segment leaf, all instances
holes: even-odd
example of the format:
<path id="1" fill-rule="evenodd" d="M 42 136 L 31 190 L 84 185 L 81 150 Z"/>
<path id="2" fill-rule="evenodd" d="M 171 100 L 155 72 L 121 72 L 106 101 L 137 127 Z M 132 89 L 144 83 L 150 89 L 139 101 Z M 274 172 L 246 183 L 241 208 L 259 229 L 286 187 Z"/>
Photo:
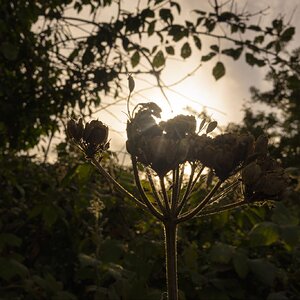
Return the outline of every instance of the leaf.
<path id="1" fill-rule="evenodd" d="M 290 225 L 298 225 L 299 223 L 299 221 L 297 217 L 293 215 L 289 209 L 282 203 L 278 202 L 275 207 L 272 211 L 273 213 L 272 218 L 271 218 L 274 223 L 285 226 Z"/>
<path id="2" fill-rule="evenodd" d="M 210 47 L 213 51 L 218 53 L 219 51 L 219 46 L 217 45 L 211 45 Z"/>
<path id="3" fill-rule="evenodd" d="M 201 50 L 202 46 L 202 45 L 201 41 L 199 37 L 195 35 L 193 35 L 194 42 L 196 47 L 200 50 Z"/>
<path id="4" fill-rule="evenodd" d="M 254 66 L 252 65 L 256 65 L 260 67 L 264 66 L 265 64 L 264 60 L 258 59 L 255 57 L 254 56 L 254 55 L 250 53 L 246 53 L 245 56 L 246 61 L 249 65 Z"/>
<path id="5" fill-rule="evenodd" d="M 208 61 L 213 58 L 216 54 L 215 52 L 210 52 L 209 54 L 202 56 L 201 60 L 204 62 Z"/>
<path id="6" fill-rule="evenodd" d="M 225 75 L 225 68 L 222 62 L 217 62 L 217 63 L 214 68 L 213 67 L 212 73 L 216 80 L 218 80 Z"/>
<path id="7" fill-rule="evenodd" d="M 19 47 L 16 46 L 9 42 L 3 42 L 0 48 L 2 53 L 6 59 L 13 61 L 17 59 L 19 51 Z"/>
<path id="8" fill-rule="evenodd" d="M 291 40 L 295 33 L 295 27 L 290 27 L 288 28 L 284 31 L 280 37 L 281 41 L 287 42 Z"/>
<path id="9" fill-rule="evenodd" d="M 93 169 L 90 164 L 86 163 L 85 163 L 77 166 L 76 170 L 76 174 L 79 182 L 82 184 L 86 183 L 89 179 L 93 170 Z"/>
<path id="10" fill-rule="evenodd" d="M 156 21 L 155 19 L 154 21 L 150 22 L 147 30 L 148 34 L 148 36 L 150 36 L 154 33 Z"/>
<path id="11" fill-rule="evenodd" d="M 249 266 L 251 271 L 258 279 L 259 280 L 266 285 L 271 286 L 272 286 L 275 278 L 277 269 L 274 265 L 267 261 L 263 259 L 251 259 L 253 260 L 249 260 Z"/>
<path id="12" fill-rule="evenodd" d="M 14 259 L 4 258 L 0 257 L 0 266 L 1 264 L 0 273 L 0 278 L 1 278 L 8 281 L 12 279 L 13 277 L 18 276 L 22 277 L 23 278 L 27 276 L 28 274 L 28 269 L 22 264 L 16 260 Z"/>
<path id="13" fill-rule="evenodd" d="M 236 272 L 239 276 L 240 278 L 244 279 L 247 275 L 249 271 L 248 260 L 247 256 L 241 253 L 236 253 L 233 257 L 233 264 Z"/>
<path id="14" fill-rule="evenodd" d="M 206 19 L 204 26 L 207 28 L 208 32 L 212 32 L 214 29 L 216 25 L 216 22 L 214 20 L 210 19 Z"/>
<path id="15" fill-rule="evenodd" d="M 167 23 L 171 24 L 173 22 L 174 18 L 172 14 L 170 9 L 168 9 L 162 8 L 161 10 L 160 8 L 159 15 L 162 20 L 163 20 Z"/>
<path id="16" fill-rule="evenodd" d="M 181 49 L 181 57 L 185 59 L 189 57 L 190 56 L 192 52 L 190 46 L 188 42 L 184 43 Z"/>
<path id="17" fill-rule="evenodd" d="M 264 35 L 258 35 L 260 36 L 256 36 L 254 40 L 254 43 L 257 44 L 257 43 L 261 44 L 264 40 Z"/>
<path id="18" fill-rule="evenodd" d="M 183 258 L 186 266 L 191 270 L 197 271 L 198 262 L 198 252 L 197 245 L 195 242 L 191 242 L 193 243 L 188 244 L 188 246 L 184 248 L 183 254 Z"/>
<path id="19" fill-rule="evenodd" d="M 212 260 L 213 261 L 218 263 L 225 264 L 229 263 L 232 257 L 234 252 L 234 248 L 232 246 L 220 243 L 213 245 L 212 250 L 211 248 L 210 256 Z"/>
<path id="20" fill-rule="evenodd" d="M 175 6 L 179 15 L 181 12 L 181 6 L 176 2 L 172 1 L 170 2 L 171 6 L 171 7 Z"/>
<path id="21" fill-rule="evenodd" d="M 150 18 L 154 18 L 155 16 L 155 15 L 154 11 L 148 8 L 146 8 L 142 10 L 141 15 L 143 19 Z"/>
<path id="22" fill-rule="evenodd" d="M 139 64 L 140 60 L 140 55 L 139 51 L 135 51 L 133 55 L 131 57 L 131 64 L 133 68 L 135 67 Z"/>
<path id="23" fill-rule="evenodd" d="M 263 222 L 254 226 L 251 231 L 249 235 L 250 239 L 250 244 L 253 246 L 267 246 L 272 244 L 278 241 L 279 237 L 279 233 L 278 226 L 275 224 L 271 222 Z"/>
<path id="24" fill-rule="evenodd" d="M 57 208 L 52 205 L 48 205 L 43 208 L 43 214 L 42 212 L 43 218 L 43 219 L 45 223 L 48 227 L 50 227 L 57 221 L 58 217 L 58 213 Z"/>
<path id="25" fill-rule="evenodd" d="M 154 57 L 153 62 L 153 66 L 156 68 L 158 68 L 164 65 L 165 64 L 165 60 L 163 52 L 161 50 L 159 51 L 158 51 Z"/>
<path id="26" fill-rule="evenodd" d="M 255 25 L 250 25 L 247 29 L 255 31 L 261 31 L 262 30 L 259 26 Z"/>
<path id="27" fill-rule="evenodd" d="M 288 226 L 282 226 L 281 229 L 281 236 L 283 240 L 291 249 L 288 250 L 290 250 L 299 245 L 300 239 L 300 228 L 297 226 L 290 225 Z"/>
<path id="28" fill-rule="evenodd" d="M 216 128 L 218 124 L 217 121 L 213 121 L 209 123 L 206 130 L 206 134 L 210 133 L 211 132 Z"/>
<path id="29" fill-rule="evenodd" d="M 231 57 L 235 60 L 239 59 L 240 56 L 243 50 L 243 47 L 238 47 L 240 48 L 230 48 L 222 50 L 222 52 L 221 53 Z"/>
<path id="30" fill-rule="evenodd" d="M 172 46 L 168 46 L 164 49 L 166 49 L 167 54 L 172 55 L 176 54 L 175 53 L 174 47 Z"/>
<path id="31" fill-rule="evenodd" d="M 20 238 L 13 234 L 9 233 L 1 233 L 0 236 L 0 252 L 6 245 L 11 246 L 15 246 L 17 247 L 21 245 L 22 241 Z"/>

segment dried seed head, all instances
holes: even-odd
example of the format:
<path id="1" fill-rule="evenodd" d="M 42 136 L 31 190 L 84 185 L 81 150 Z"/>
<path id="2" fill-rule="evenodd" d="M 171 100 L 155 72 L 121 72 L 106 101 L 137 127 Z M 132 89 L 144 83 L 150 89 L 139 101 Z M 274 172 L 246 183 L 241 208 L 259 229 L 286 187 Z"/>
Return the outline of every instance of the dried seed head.
<path id="1" fill-rule="evenodd" d="M 245 191 L 244 195 L 246 200 L 250 202 L 260 201 L 267 200 L 280 200 L 280 198 L 283 194 L 287 186 L 288 182 L 288 178 L 284 171 L 281 167 L 278 162 L 273 159 L 269 157 L 264 157 L 252 163 L 245 168 L 242 173 L 242 181 L 244 185 L 244 189 Z"/>
<path id="2" fill-rule="evenodd" d="M 130 93 L 132 93 L 135 87 L 135 82 L 132 76 L 130 75 L 128 75 L 128 85 Z"/>
<path id="3" fill-rule="evenodd" d="M 69 120 L 67 123 L 67 127 L 66 131 L 67 135 L 70 139 L 72 139 L 77 142 L 78 142 L 81 140 L 83 133 L 83 125 L 82 118 L 80 118 L 77 123 L 74 119 Z"/>

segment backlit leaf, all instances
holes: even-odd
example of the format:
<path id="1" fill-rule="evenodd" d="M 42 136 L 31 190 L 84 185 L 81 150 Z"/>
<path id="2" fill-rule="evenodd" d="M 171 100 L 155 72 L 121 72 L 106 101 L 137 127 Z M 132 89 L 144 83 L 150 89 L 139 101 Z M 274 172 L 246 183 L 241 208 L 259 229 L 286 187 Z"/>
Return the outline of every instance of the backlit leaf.
<path id="1" fill-rule="evenodd" d="M 159 51 L 158 51 L 154 57 L 153 62 L 153 66 L 156 68 L 158 68 L 164 65 L 165 64 L 165 60 L 163 52 L 161 50 Z"/>
<path id="2" fill-rule="evenodd" d="M 215 78 L 217 80 L 224 76 L 226 71 L 225 72 L 225 68 L 222 62 L 217 62 L 217 63 L 213 69 L 212 71 L 213 75 Z"/>
<path id="3" fill-rule="evenodd" d="M 184 44 L 181 49 L 181 57 L 185 59 L 189 57 L 190 56 L 192 52 L 190 46 L 188 42 L 184 43 Z"/>

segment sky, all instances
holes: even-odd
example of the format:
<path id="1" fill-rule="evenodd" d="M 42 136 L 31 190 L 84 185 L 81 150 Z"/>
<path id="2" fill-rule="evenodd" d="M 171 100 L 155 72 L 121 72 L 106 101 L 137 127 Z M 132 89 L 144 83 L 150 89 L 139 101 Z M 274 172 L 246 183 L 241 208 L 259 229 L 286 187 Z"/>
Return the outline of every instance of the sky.
<path id="1" fill-rule="evenodd" d="M 235 62 L 231 59 L 222 55 L 221 60 L 226 65 L 226 76 L 217 81 L 212 77 L 211 72 L 216 60 L 205 64 L 194 74 L 177 86 L 173 87 L 174 92 L 166 91 L 168 98 L 171 102 L 173 113 L 161 93 L 158 89 L 152 89 L 133 95 L 132 103 L 149 101 L 153 101 L 160 105 L 165 112 L 164 117 L 167 118 L 182 113 L 188 114 L 188 112 L 184 111 L 184 107 L 189 106 L 198 111 L 204 110 L 223 127 L 230 122 L 240 123 L 243 116 L 243 106 L 250 101 L 249 87 L 254 86 L 262 90 L 267 90 L 270 84 L 264 80 L 266 72 L 265 68 L 252 67 L 246 64 L 242 58 Z M 256 12 L 268 8 L 265 13 L 260 25 L 267 25 L 275 18 L 279 16 L 284 16 L 286 20 L 291 20 L 291 24 L 296 27 L 296 34 L 290 48 L 300 46 L 300 1 L 298 0 L 273 0 L 245 1 L 241 0 L 237 2 L 240 8 L 245 7 L 248 12 Z M 114 115 L 120 116 L 119 120 L 107 113 L 102 112 L 100 116 L 116 129 L 119 133 L 111 133 L 112 141 L 112 149 L 119 151 L 124 150 L 124 134 L 126 123 L 126 117 L 124 113 L 126 110 L 124 104 L 114 108 Z M 162 75 L 164 82 L 170 84 L 176 81 L 184 75 L 188 73 L 199 63 L 200 55 L 196 50 L 190 59 L 183 61 L 169 61 Z M 191 19 L 192 9 L 201 9 L 206 10 L 210 8 L 208 0 L 189 0 L 180 2 L 182 6 L 182 19 Z M 136 78 L 136 91 L 143 90 L 146 85 L 143 81 Z M 209 41 L 203 38 L 201 43 L 209 45 Z M 126 77 L 123 82 L 126 83 Z"/>
<path id="2" fill-rule="evenodd" d="M 205 109 L 207 113 L 223 127 L 230 122 L 240 123 L 243 116 L 243 106 L 250 101 L 249 87 L 254 86 L 262 90 L 268 89 L 269 83 L 264 80 L 266 72 L 265 68 L 252 67 L 246 64 L 243 59 L 235 61 L 222 55 L 221 60 L 226 66 L 226 75 L 217 82 L 212 75 L 212 69 L 217 60 L 213 60 L 204 64 L 191 76 L 179 84 L 172 87 L 172 91 L 167 89 L 165 92 L 171 104 L 171 108 L 158 88 L 154 88 L 155 79 L 143 76 L 134 77 L 136 86 L 130 102 L 132 109 L 138 102 L 156 102 L 163 110 L 163 118 L 169 118 L 179 114 L 189 114 L 184 108 L 190 107 L 199 113 Z M 292 49 L 300 46 L 300 0 L 262 0 L 258 1 L 252 0 L 236 0 L 239 10 L 243 8 L 250 12 L 255 12 L 266 9 L 265 14 L 261 21 L 260 25 L 268 25 L 275 17 L 282 16 L 287 20 L 291 20 L 291 24 L 296 27 L 296 34 L 291 45 Z M 94 114 L 93 118 L 97 118 L 107 124 L 110 128 L 111 150 L 127 153 L 125 148 L 127 112 L 125 100 L 116 105 Z M 196 50 L 192 52 L 192 56 L 186 60 L 168 60 L 162 75 L 163 81 L 167 84 L 172 84 L 190 72 L 200 63 L 202 53 L 206 54 L 211 43 L 209 38 L 201 37 L 202 45 L 201 53 Z M 211 7 L 208 0 L 184 0 L 179 2 L 182 8 L 181 20 L 189 20 L 194 16 L 192 10 L 197 9 L 209 11 Z M 136 7 L 137 0 L 123 0 L 123 4 L 131 11 Z M 115 9 L 111 7 L 101 10 L 101 21 L 110 18 L 111 12 L 105 11 Z M 102 97 L 102 108 L 114 100 L 107 97 Z M 126 97 L 127 76 L 124 75 L 122 81 L 125 91 L 124 97 Z M 82 11 L 80 17 L 88 18 L 88 11 Z M 68 11 L 69 15 L 77 16 L 75 12 Z M 57 142 L 62 138 L 58 135 Z M 148 0 L 141 0 L 142 4 Z"/>

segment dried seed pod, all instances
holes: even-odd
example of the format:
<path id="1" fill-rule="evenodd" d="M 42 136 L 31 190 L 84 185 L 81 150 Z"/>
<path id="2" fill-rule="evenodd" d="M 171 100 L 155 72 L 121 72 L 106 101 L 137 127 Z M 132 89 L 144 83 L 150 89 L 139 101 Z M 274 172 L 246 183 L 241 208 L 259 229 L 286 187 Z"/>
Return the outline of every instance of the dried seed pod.
<path id="1" fill-rule="evenodd" d="M 135 82 L 132 76 L 133 75 L 128 75 L 128 85 L 130 93 L 132 93 L 135 87 Z"/>
<path id="2" fill-rule="evenodd" d="M 216 128 L 218 124 L 217 121 L 213 121 L 209 123 L 206 130 L 206 134 L 210 133 L 211 132 Z"/>
<path id="3" fill-rule="evenodd" d="M 82 118 L 80 118 L 77 123 L 74 119 L 69 120 L 67 123 L 67 127 L 66 132 L 68 137 L 75 140 L 77 142 L 79 142 L 81 140 L 83 133 L 83 125 Z"/>
<path id="4" fill-rule="evenodd" d="M 241 173 L 242 177 L 242 180 L 244 184 L 249 185 L 255 184 L 261 175 L 262 172 L 260 167 L 256 162 L 252 162 L 243 169 Z"/>

